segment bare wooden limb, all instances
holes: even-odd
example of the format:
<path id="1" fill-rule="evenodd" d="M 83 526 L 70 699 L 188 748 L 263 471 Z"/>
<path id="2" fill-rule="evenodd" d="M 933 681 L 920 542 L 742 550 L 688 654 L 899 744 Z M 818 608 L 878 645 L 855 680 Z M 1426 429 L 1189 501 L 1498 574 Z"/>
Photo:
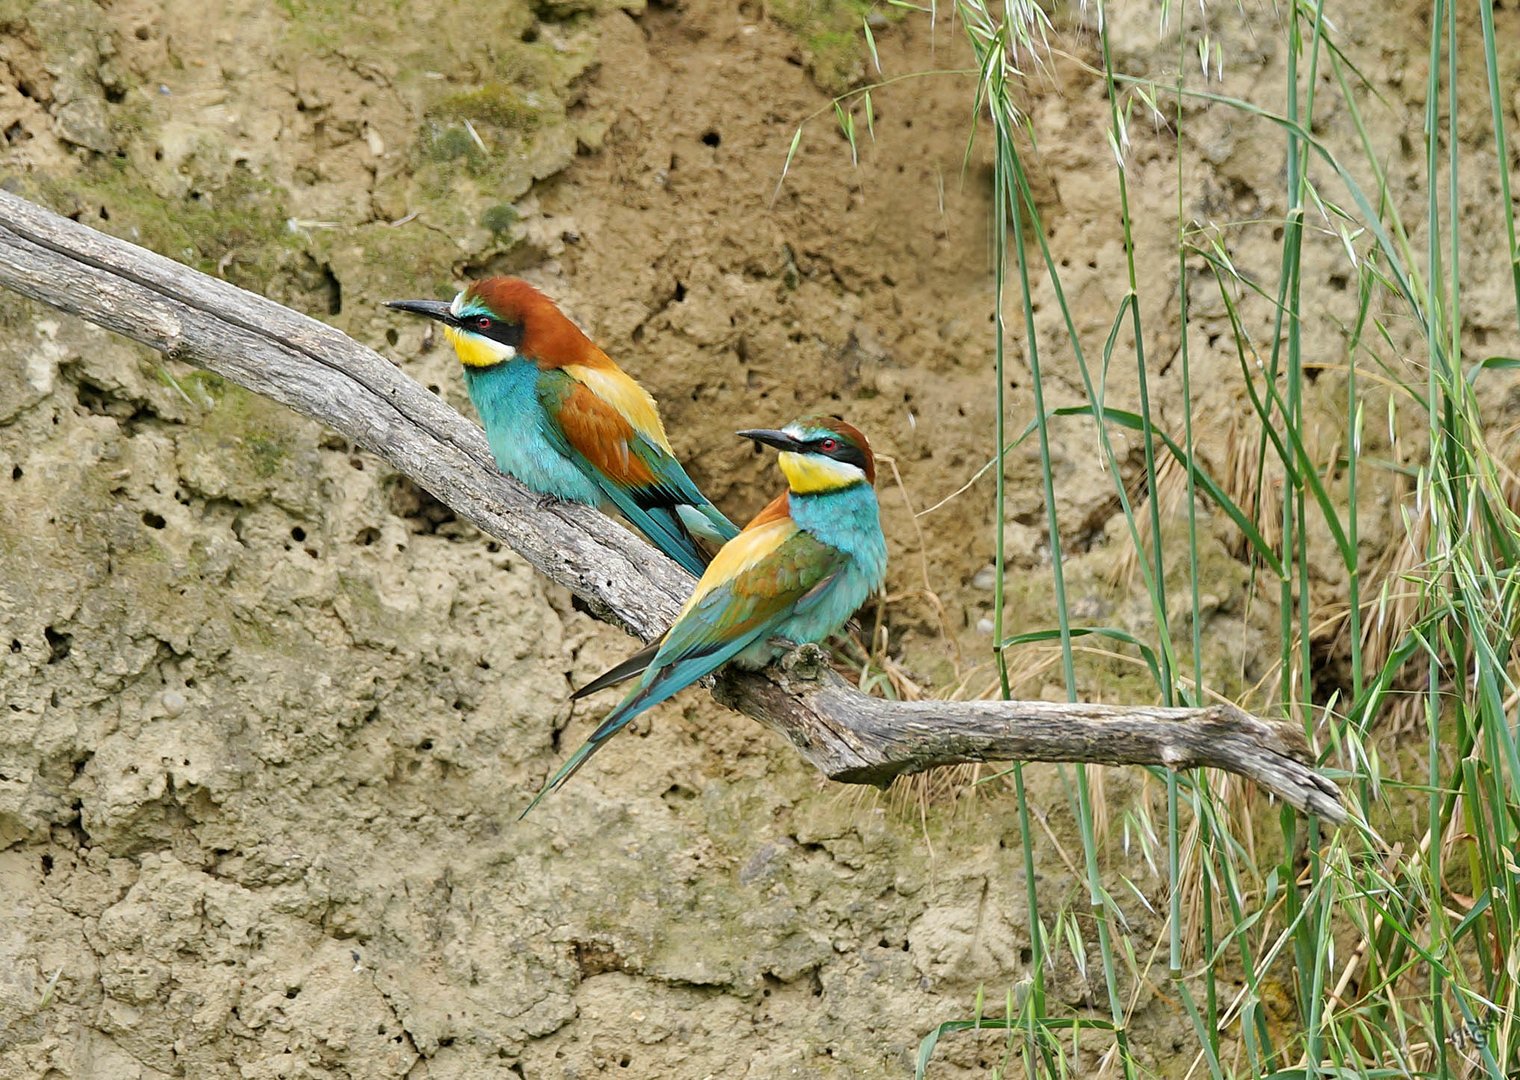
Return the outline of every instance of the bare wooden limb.
<path id="1" fill-rule="evenodd" d="M 491 536 L 499 538 L 552 580 L 569 588 L 599 614 L 647 640 L 666 627 L 692 583 L 682 570 L 616 522 L 578 505 L 541 506 L 539 498 L 496 471 L 481 430 L 384 359 L 338 331 L 276 303 L 0 192 L 0 284 L 232 380 L 328 425 L 385 460 Z M 806 659 L 760 674 L 728 673 L 717 683 L 718 698 L 786 736 L 808 761 L 839 782 L 882 784 L 902 774 L 956 762 L 1026 760 L 1223 768 L 1250 778 L 1299 809 L 1339 823 L 1347 820 L 1335 786 L 1314 771 L 1301 734 L 1290 724 L 1263 720 L 1229 707 L 1175 709 L 1025 702 L 893 702 L 870 698 Z"/>

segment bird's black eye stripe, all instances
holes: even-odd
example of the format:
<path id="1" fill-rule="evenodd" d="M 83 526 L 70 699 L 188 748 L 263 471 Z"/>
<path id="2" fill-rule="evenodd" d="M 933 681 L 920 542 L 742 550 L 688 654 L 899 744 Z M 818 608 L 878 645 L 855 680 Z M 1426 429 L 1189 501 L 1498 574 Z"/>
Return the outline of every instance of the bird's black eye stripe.
<path id="1" fill-rule="evenodd" d="M 818 439 L 810 440 L 809 447 L 812 451 L 841 462 L 853 465 L 865 472 L 866 468 L 865 456 L 858 447 L 843 439 L 826 436 Z M 832 441 L 836 444 L 833 449 L 825 450 L 822 445 L 828 441 Z"/>
<path id="2" fill-rule="evenodd" d="M 468 315 L 460 320 L 460 325 L 466 330 L 515 349 L 520 349 L 524 334 L 523 325 L 519 322 L 509 322 L 481 315 Z M 483 321 L 488 325 L 482 326 Z"/>
<path id="3" fill-rule="evenodd" d="M 836 460 L 853 465 L 863 472 L 867 472 L 867 462 L 865 456 L 859 448 L 849 444 L 842 444 L 841 448 L 833 454 Z"/>

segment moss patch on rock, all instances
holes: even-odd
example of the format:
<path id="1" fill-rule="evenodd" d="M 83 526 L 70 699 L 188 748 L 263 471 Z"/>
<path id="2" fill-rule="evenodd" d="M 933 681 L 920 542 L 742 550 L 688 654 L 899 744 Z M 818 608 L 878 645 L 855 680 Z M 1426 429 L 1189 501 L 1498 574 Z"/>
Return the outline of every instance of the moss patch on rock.
<path id="1" fill-rule="evenodd" d="M 122 158 L 102 157 L 88 162 L 78 175 L 65 179 L 39 178 L 28 194 L 59 212 L 217 276 L 262 291 L 300 256 L 300 246 L 288 227 L 283 197 L 278 188 L 244 168 L 234 167 L 223 177 L 203 176 L 192 182 L 186 195 L 176 198 L 146 187 Z"/>
<path id="2" fill-rule="evenodd" d="M 867 0 L 778 0 L 767 8 L 773 18 L 797 37 L 803 48 L 808 70 L 818 87 L 831 95 L 844 94 L 865 77 L 868 54 L 862 21 L 879 6 Z"/>

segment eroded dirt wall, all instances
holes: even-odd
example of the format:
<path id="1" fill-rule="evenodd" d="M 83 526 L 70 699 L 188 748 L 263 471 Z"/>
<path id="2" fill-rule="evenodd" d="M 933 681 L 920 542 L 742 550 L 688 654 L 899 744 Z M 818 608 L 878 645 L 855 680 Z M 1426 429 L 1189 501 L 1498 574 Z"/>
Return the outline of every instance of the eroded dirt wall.
<path id="1" fill-rule="evenodd" d="M 44 308 L 0 295 L 0 1077 L 91 1078 L 904 1076 L 924 1032 L 1027 980 L 1031 955 L 1013 802 L 995 786 L 927 802 L 825 786 L 770 734 L 693 693 L 644 717 L 526 824 L 515 815 L 592 719 L 569 713 L 567 691 L 631 647 L 429 497 L 313 423 Z M 930 693 L 985 662 L 994 528 L 988 480 L 916 523 L 912 513 L 953 493 L 987 460 L 993 425 L 986 138 L 966 157 L 971 97 L 964 77 L 930 75 L 881 90 L 858 170 L 826 111 L 811 122 L 784 184 L 777 183 L 797 122 L 827 107 L 826 87 L 864 75 L 864 57 L 792 8 L 706 1 L 648 9 L 566 0 L 529 4 L 76 2 L 0 5 L 0 184 L 331 321 L 469 410 L 447 346 L 377 307 L 384 298 L 449 295 L 463 278 L 497 270 L 529 275 L 652 389 L 696 480 L 736 519 L 755 510 L 777 483 L 772 464 L 730 433 L 816 410 L 845 413 L 897 462 L 881 492 L 894 563 L 885 618 L 894 658 Z M 1042 139 L 1035 180 L 1081 333 L 1102 337 L 1122 296 L 1122 260 L 1102 97 L 1074 66 L 1057 63 L 1032 78 L 1027 103 Z M 1085 619 L 1141 627 L 1147 606 L 1115 579 L 1117 502 L 1086 430 L 1054 448 L 1072 594 Z M 1283 204 L 1275 133 L 1206 115 L 1190 122 L 1184 200 L 1197 215 L 1270 218 Z M 1204 552 L 1211 677 L 1225 693 L 1261 679 L 1276 613 L 1251 588 L 1232 533 L 1209 518 Z M 1048 617 L 1049 561 L 1033 451 L 1021 446 L 1010 462 L 1009 608 L 1019 629 Z M 1199 291 L 1193 347 L 1203 438 L 1225 442 L 1244 406 L 1225 312 Z M 1143 250 L 1168 250 L 1176 203 L 1175 136 L 1136 120 L 1130 173 Z M 1052 769 L 1037 769 L 1041 904 L 1083 905 L 1065 797 Z M 895 19 L 875 29 L 886 74 L 966 67 L 958 26 Z M 1184 1018 L 1144 984 L 1131 1043 L 1163 1075 L 1186 1068 Z M 1276 38 L 1222 19 L 1233 93 L 1282 82 Z M 1326 356 L 1340 356 L 1346 284 L 1333 255 L 1314 248 L 1304 270 L 1324 312 L 1305 332 Z M 1176 352 L 1176 262 L 1156 257 L 1142 279 L 1155 356 Z M 1150 10 L 1121 13 L 1127 68 L 1162 73 L 1176 45 L 1155 41 Z M 935 1076 L 979 1075 L 1002 1054 L 997 1035 L 946 1039 Z M 1420 47 L 1396 41 L 1381 51 L 1381 88 L 1400 104 L 1419 91 Z M 1055 406 L 1079 399 L 1061 326 L 1042 329 Z M 1106 1011 L 1100 992 L 1068 958 L 1050 979 L 1059 1001 Z M 1092 665 L 1088 697 L 1155 693 L 1123 665 Z M 1239 265 L 1269 281 L 1278 257 L 1268 227 L 1235 243 Z M 1159 898 L 1164 886 L 1136 852 L 1112 844 L 1106 866 Z M 1475 332 L 1503 334 L 1505 296 L 1496 286 L 1467 307 Z M 1163 361 L 1152 393 L 1161 416 L 1180 426 L 1180 372 Z M 1135 936 L 1152 941 L 1161 923 L 1131 891 L 1115 890 Z M 1104 793 L 1116 808 L 1146 796 L 1137 774 L 1107 772 Z M 1027 370 L 1010 362 L 1015 430 L 1029 417 Z M 1110 402 L 1134 406 L 1134 367 L 1114 367 Z M 1025 690 L 1060 694 L 1055 671 L 1030 661 Z M 1416 121 L 1393 109 L 1374 118 L 1380 137 Z M 1388 543 L 1392 515 L 1364 526 L 1365 544 Z M 1063 46 L 1091 60 L 1091 39 L 1069 28 Z M 1320 407 L 1333 440 L 1338 397 L 1329 386 Z"/>

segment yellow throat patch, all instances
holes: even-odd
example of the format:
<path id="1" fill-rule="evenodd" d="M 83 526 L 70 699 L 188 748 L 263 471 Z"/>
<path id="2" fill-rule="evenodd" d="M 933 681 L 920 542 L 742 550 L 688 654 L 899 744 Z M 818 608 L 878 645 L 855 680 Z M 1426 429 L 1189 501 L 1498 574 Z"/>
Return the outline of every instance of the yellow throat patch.
<path id="1" fill-rule="evenodd" d="M 489 367 L 514 358 L 518 354 L 512 348 L 479 336 L 464 332 L 453 326 L 444 326 L 444 333 L 452 345 L 459 360 L 463 365 L 473 367 Z"/>
<path id="2" fill-rule="evenodd" d="M 797 494 L 810 494 L 837 490 L 864 481 L 864 474 L 856 466 L 815 455 L 783 451 L 778 456 L 778 464 L 788 483 L 790 490 Z"/>

